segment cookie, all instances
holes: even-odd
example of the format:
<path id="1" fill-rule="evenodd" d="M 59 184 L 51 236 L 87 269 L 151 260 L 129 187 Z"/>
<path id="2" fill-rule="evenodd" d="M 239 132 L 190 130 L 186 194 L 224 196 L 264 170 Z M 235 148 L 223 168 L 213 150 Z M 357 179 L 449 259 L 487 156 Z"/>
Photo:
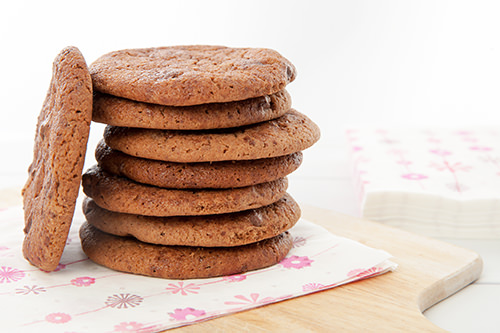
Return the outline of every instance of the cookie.
<path id="1" fill-rule="evenodd" d="M 102 169 L 113 174 L 126 177 L 137 182 L 162 187 L 184 189 L 209 188 L 232 188 L 249 186 L 271 181 L 284 177 L 296 170 L 302 162 L 302 153 L 298 152 L 288 155 L 271 158 L 255 160 L 189 163 L 181 163 L 161 161 L 140 158 L 131 156 L 110 148 L 101 140 L 96 149 L 96 160 Z"/>
<path id="2" fill-rule="evenodd" d="M 287 231 L 273 238 L 243 246 L 214 248 L 206 247 L 174 246 L 167 246 L 144 243 L 133 238 L 114 236 L 101 231 L 86 222 L 80 227 L 80 235 L 83 251 L 92 261 L 109 268 L 120 271 L 148 276 L 172 279 L 185 279 L 204 278 L 233 275 L 270 266 L 278 263 L 283 260 L 292 247 L 292 237 Z"/>
<path id="3" fill-rule="evenodd" d="M 193 46 L 176 46 L 140 49 L 130 49 L 111 52 L 100 57 L 90 66 L 90 70 L 95 90 L 116 96 L 138 101 L 163 105 L 182 106 L 237 101 L 273 94 L 284 89 L 286 85 L 295 79 L 296 70 L 290 62 L 274 50 L 258 48 L 231 48 L 218 46 L 191 45 Z"/>
<path id="4" fill-rule="evenodd" d="M 32 264 L 46 271 L 52 271 L 57 267 L 64 248 L 72 220 L 80 183 L 90 126 L 92 111 L 92 82 L 84 59 L 77 47 L 67 47 L 61 51 L 54 61 L 52 78 L 48 92 L 38 119 L 35 136 L 33 161 L 28 170 L 29 176 L 22 192 L 25 221 L 23 251 L 25 258 Z"/>
<path id="5" fill-rule="evenodd" d="M 193 130 L 238 127 L 278 118 L 291 109 L 291 97 L 285 90 L 273 94 L 236 102 L 220 103 L 215 103 L 181 107 L 169 106 L 139 102 L 110 95 L 98 93 L 94 94 L 93 111 L 93 121 L 116 126 L 127 127 L 181 130 Z"/>
<path id="6" fill-rule="evenodd" d="M 104 232 L 119 236 L 132 236 L 143 242 L 155 244 L 212 247 L 224 247 L 245 245 L 276 236 L 293 227 L 300 217 L 300 208 L 290 195 L 286 194 L 283 198 L 270 205 L 242 212 L 203 216 L 155 217 L 112 212 L 99 207 L 91 198 L 85 198 L 83 205 L 83 209 L 87 222 Z"/>
<path id="7" fill-rule="evenodd" d="M 190 131 L 156 130 L 107 126 L 104 133 L 104 140 L 109 147 L 123 152 L 129 155 L 150 159 L 184 163 L 225 161 L 232 160 L 251 160 L 288 155 L 306 149 L 312 145 L 319 139 L 320 133 L 319 128 L 306 116 L 292 109 L 292 110 L 279 118 L 261 123 L 238 128 L 220 130 Z"/>
<path id="8" fill-rule="evenodd" d="M 197 190 L 169 189 L 136 183 L 126 178 L 113 175 L 104 171 L 99 166 L 94 166 L 83 175 L 82 182 L 84 193 L 95 201 L 97 205 L 108 210 L 118 212 L 151 216 L 174 216 L 219 214 L 246 210 L 260 207 L 271 204 L 285 195 L 288 183 L 286 177 L 274 181 L 247 187 L 231 189 L 209 190 L 211 189 Z"/>

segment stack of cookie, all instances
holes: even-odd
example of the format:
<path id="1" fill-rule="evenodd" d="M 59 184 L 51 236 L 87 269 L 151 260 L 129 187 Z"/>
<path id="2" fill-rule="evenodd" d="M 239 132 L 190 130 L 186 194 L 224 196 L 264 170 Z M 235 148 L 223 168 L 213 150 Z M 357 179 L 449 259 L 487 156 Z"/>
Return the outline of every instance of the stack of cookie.
<path id="1" fill-rule="evenodd" d="M 287 192 L 287 175 L 298 168 L 302 160 L 302 151 L 319 140 L 319 128 L 304 115 L 292 109 L 290 96 L 283 88 L 295 78 L 295 67 L 277 52 L 266 49 L 240 49 L 210 46 L 184 46 L 116 51 L 105 55 L 92 64 L 90 71 L 94 87 L 93 121 L 109 124 L 96 150 L 98 165 L 85 172 L 82 182 L 85 194 L 84 209 L 87 221 L 80 230 L 83 250 L 93 261 L 117 270 L 166 278 L 196 278 L 235 274 L 272 265 L 282 260 L 293 244 L 287 232 L 300 218 L 300 208 Z"/>

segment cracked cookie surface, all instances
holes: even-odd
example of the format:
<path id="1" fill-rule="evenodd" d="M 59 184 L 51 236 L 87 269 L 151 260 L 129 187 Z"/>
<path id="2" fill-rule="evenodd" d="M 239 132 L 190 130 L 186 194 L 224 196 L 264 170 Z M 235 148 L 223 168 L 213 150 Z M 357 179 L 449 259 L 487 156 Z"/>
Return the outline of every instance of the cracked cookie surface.
<path id="1" fill-rule="evenodd" d="M 100 57 L 90 66 L 90 70 L 95 90 L 112 95 L 143 102 L 165 105 L 180 106 L 237 101 L 272 94 L 282 90 L 286 85 L 294 80 L 296 75 L 295 67 L 285 58 L 274 50 L 259 48 L 234 48 L 219 46 L 196 45 L 136 49 L 128 49 L 111 52 Z"/>

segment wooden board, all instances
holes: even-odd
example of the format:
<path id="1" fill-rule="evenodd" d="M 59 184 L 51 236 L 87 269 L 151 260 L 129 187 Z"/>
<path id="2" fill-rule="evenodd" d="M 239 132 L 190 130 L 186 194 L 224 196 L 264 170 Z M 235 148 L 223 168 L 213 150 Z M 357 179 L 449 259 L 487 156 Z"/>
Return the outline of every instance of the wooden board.
<path id="1" fill-rule="evenodd" d="M 423 317 L 422 311 L 447 297 L 476 280 L 480 275 L 482 268 L 482 260 L 476 253 L 439 241 L 423 237 L 379 224 L 343 215 L 327 210 L 302 205 L 303 216 L 307 219 L 323 226 L 335 234 L 355 240 L 372 247 L 386 250 L 394 256 L 393 260 L 399 264 L 397 271 L 332 289 L 243 312 L 176 329 L 180 331 L 195 332 L 287 331 L 312 332 L 364 331 L 407 332 L 439 332 L 444 331 Z M 0 209 L 20 203 L 19 189 L 0 191 Z"/>
<path id="2" fill-rule="evenodd" d="M 482 271 L 482 260 L 476 253 L 447 243 L 419 236 L 379 224 L 336 213 L 331 211 L 302 205 L 303 216 L 307 219 L 323 226 L 336 235 L 347 237 L 372 247 L 386 250 L 394 256 L 393 261 L 399 264 L 397 271 L 332 289 L 235 314 L 180 328 L 177 331 L 198 332 L 247 332 L 270 331 L 317 332 L 365 332 L 369 331 L 384 332 L 445 332 L 425 318 L 421 312 L 476 280 Z"/>

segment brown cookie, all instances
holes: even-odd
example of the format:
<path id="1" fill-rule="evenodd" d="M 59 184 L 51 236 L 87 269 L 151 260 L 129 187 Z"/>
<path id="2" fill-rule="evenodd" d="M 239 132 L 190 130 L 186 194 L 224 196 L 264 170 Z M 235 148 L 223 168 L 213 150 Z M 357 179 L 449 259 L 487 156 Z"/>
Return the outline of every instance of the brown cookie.
<path id="1" fill-rule="evenodd" d="M 140 49 L 120 50 L 103 55 L 90 66 L 90 70 L 95 90 L 116 96 L 138 101 L 164 105 L 181 106 L 236 101 L 273 94 L 284 89 L 286 85 L 294 80 L 296 74 L 294 66 L 286 59 L 274 50 L 255 48 L 232 48 L 216 46 L 191 45 L 193 46 L 176 46 Z"/>
<path id="2" fill-rule="evenodd" d="M 92 109 L 92 88 L 91 79 L 83 56 L 76 47 L 67 47 L 61 51 L 54 61 L 52 80 L 37 123 L 34 147 L 33 161 L 29 168 L 29 177 L 23 190 L 23 201 L 25 220 L 23 251 L 24 257 L 34 265 L 46 271 L 52 271 L 57 267 L 64 248 L 72 220 L 80 183 L 90 125 Z"/>
<path id="3" fill-rule="evenodd" d="M 116 175 L 123 176 L 140 183 L 148 184 L 168 188 L 186 189 L 207 188 L 232 188 L 249 186 L 271 181 L 284 177 L 297 169 L 302 161 L 302 153 L 300 152 L 278 157 L 257 160 L 190 163 L 181 163 L 151 160 L 131 156 L 110 148 L 101 140 L 96 150 L 96 159 L 102 169 Z"/>
<path id="4" fill-rule="evenodd" d="M 83 205 L 83 210 L 88 222 L 95 227 L 104 232 L 119 236 L 132 236 L 143 242 L 164 245 L 175 245 L 213 247 L 224 247 L 245 245 L 276 236 L 293 227 L 300 217 L 300 208 L 290 195 L 286 194 L 283 198 L 270 205 L 242 212 L 203 216 L 194 216 L 156 217 L 112 212 L 99 207 L 91 198 L 85 198 Z"/>
<path id="5" fill-rule="evenodd" d="M 83 175 L 82 183 L 85 194 L 93 199 L 101 207 L 111 211 L 150 216 L 174 216 L 219 214 L 246 210 L 260 207 L 271 204 L 284 196 L 288 183 L 286 177 L 274 181 L 247 187 L 231 189 L 207 190 L 193 190 L 169 189 L 136 183 L 126 178 L 113 175 L 104 171 L 99 166 L 94 166 Z"/>
<path id="6" fill-rule="evenodd" d="M 221 103 L 215 103 L 181 107 L 169 106 L 139 102 L 110 95 L 98 93 L 94 94 L 93 113 L 93 121 L 116 126 L 127 127 L 181 130 L 192 130 L 226 128 L 242 126 L 278 118 L 291 109 L 291 99 L 289 94 L 284 90 L 274 94 L 235 102 Z"/>
<path id="7" fill-rule="evenodd" d="M 320 133 L 319 128 L 306 116 L 292 109 L 291 111 L 279 118 L 265 122 L 244 127 L 220 130 L 190 131 L 156 130 L 107 126 L 104 135 L 105 142 L 110 147 L 130 155 L 144 158 L 183 163 L 224 161 L 233 160 L 252 160 L 286 155 L 301 151 L 311 146 L 319 139 Z"/>
<path id="8" fill-rule="evenodd" d="M 292 237 L 287 231 L 275 237 L 247 245 L 234 247 L 221 247 L 217 248 L 181 246 L 167 246 L 144 243 L 133 238 L 121 237 L 108 234 L 101 231 L 86 222 L 80 227 L 80 235 L 83 251 L 92 261 L 109 268 L 120 271 L 149 276 L 173 279 L 189 279 L 233 275 L 270 266 L 278 263 L 283 260 L 292 247 Z"/>

